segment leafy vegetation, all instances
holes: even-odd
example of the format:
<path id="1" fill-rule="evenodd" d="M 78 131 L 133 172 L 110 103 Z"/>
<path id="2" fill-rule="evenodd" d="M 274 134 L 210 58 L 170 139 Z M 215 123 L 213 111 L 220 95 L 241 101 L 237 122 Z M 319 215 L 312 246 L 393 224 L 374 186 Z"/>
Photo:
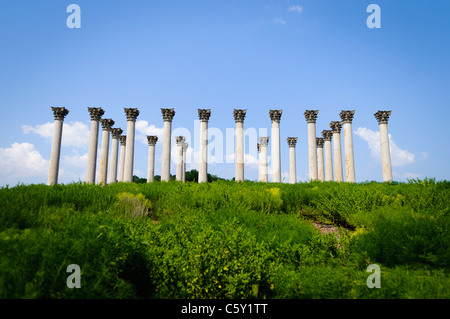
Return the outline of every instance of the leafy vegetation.
<path id="1" fill-rule="evenodd" d="M 0 188 L 0 298 L 450 298 L 450 216 L 450 181 L 412 180 L 407 183 L 335 183 L 267 184 L 251 182 L 238 183 L 220 180 L 210 183 L 180 182 L 122 183 L 101 186 L 78 183 L 65 185 L 22 185 Z M 81 289 L 69 289 L 65 283 L 69 274 L 66 270 L 71 263 L 81 267 Z M 381 267 L 381 288 L 369 289 L 365 283 L 369 274 L 366 269 L 372 263 Z M 313 222 L 335 224 L 340 234 L 322 234 L 313 226 Z"/>

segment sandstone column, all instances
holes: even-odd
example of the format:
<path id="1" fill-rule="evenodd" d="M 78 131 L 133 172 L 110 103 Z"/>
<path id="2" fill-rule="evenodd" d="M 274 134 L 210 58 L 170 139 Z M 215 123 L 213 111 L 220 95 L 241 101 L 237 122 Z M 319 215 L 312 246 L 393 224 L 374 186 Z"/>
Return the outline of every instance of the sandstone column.
<path id="1" fill-rule="evenodd" d="M 134 155 L 135 133 L 135 123 L 137 118 L 139 114 L 139 110 L 136 108 L 124 108 L 125 113 L 127 118 L 127 132 L 125 157 L 124 174 L 124 182 L 133 182 L 133 173 Z"/>
<path id="2" fill-rule="evenodd" d="M 287 142 L 289 146 L 289 158 L 290 176 L 289 180 L 290 184 L 295 184 L 296 182 L 296 159 L 295 148 L 298 138 L 296 137 L 287 137 Z"/>
<path id="3" fill-rule="evenodd" d="M 162 158 L 161 181 L 166 181 L 166 182 L 170 180 L 170 170 L 171 136 L 171 128 L 172 122 L 175 112 L 173 108 L 161 108 L 161 112 L 163 117 L 164 124 L 163 131 L 163 143 Z"/>
<path id="4" fill-rule="evenodd" d="M 324 151 L 323 153 L 324 139 L 322 138 L 316 138 L 317 156 L 318 177 L 318 180 L 323 181 L 321 182 L 325 181 L 324 168 Z"/>
<path id="5" fill-rule="evenodd" d="M 61 146 L 62 137 L 63 123 L 65 116 L 70 112 L 64 107 L 51 107 L 54 115 L 55 124 L 54 122 L 54 129 L 52 145 L 50 161 L 49 170 L 48 181 L 47 185 L 52 185 L 57 184 L 58 179 L 59 167 L 60 156 Z"/>
<path id="6" fill-rule="evenodd" d="M 236 128 L 235 133 L 235 181 L 239 182 L 244 180 L 244 145 L 243 124 L 246 113 L 246 109 L 234 109 L 233 114 L 235 121 Z"/>
<path id="7" fill-rule="evenodd" d="M 109 183 L 116 183 L 117 181 L 117 177 L 118 155 L 119 143 L 119 139 L 123 131 L 121 128 L 113 128 L 111 131 L 112 140 L 111 153 L 111 158 L 110 160 L 111 164 L 109 172 Z"/>
<path id="8" fill-rule="evenodd" d="M 316 121 L 319 110 L 307 110 L 303 113 L 307 122 L 308 132 L 308 147 L 309 169 L 309 180 L 317 180 L 318 178 L 317 158 L 316 141 Z"/>
<path id="9" fill-rule="evenodd" d="M 120 152 L 119 167 L 118 180 L 119 182 L 123 182 L 124 180 L 124 171 L 125 159 L 126 141 L 126 137 L 127 136 L 123 135 L 121 136 L 120 137 Z"/>
<path id="10" fill-rule="evenodd" d="M 270 110 L 269 115 L 271 119 L 272 125 L 271 131 L 272 139 L 271 159 L 272 163 L 272 182 L 277 183 L 281 183 L 281 163 L 280 140 L 280 123 L 282 112 L 282 110 Z"/>
<path id="11" fill-rule="evenodd" d="M 183 165 L 182 180 L 184 184 L 186 181 L 186 155 L 187 149 L 189 145 L 188 143 L 184 143 L 183 146 Z"/>
<path id="12" fill-rule="evenodd" d="M 109 150 L 109 136 L 111 129 L 115 122 L 111 119 L 102 119 L 101 121 L 103 134 L 102 132 L 102 141 L 100 158 L 99 175 L 98 182 L 103 185 L 106 185 L 107 181 L 108 156 Z"/>
<path id="13" fill-rule="evenodd" d="M 182 181 L 183 171 L 183 148 L 185 140 L 185 137 L 183 136 L 176 136 L 177 152 L 176 171 L 176 180 L 178 181 Z"/>
<path id="14" fill-rule="evenodd" d="M 199 170 L 198 181 L 199 183 L 203 182 L 207 182 L 207 152 L 208 130 L 208 123 L 211 113 L 211 109 L 198 109 L 198 113 L 200 121 L 200 141 L 199 164 Z"/>
<path id="15" fill-rule="evenodd" d="M 90 138 L 89 141 L 88 158 L 86 176 L 86 182 L 90 184 L 95 183 L 96 163 L 97 159 L 98 137 L 99 126 L 99 122 L 104 113 L 103 109 L 99 107 L 95 108 L 87 107 L 90 114 L 91 120 Z"/>
<path id="16" fill-rule="evenodd" d="M 346 178 L 346 182 L 355 182 L 355 175 L 354 154 L 353 150 L 352 127 L 352 122 L 355 111 L 351 110 L 352 111 L 341 111 L 340 116 L 341 117 L 344 131 L 344 140 L 345 156 Z"/>
<path id="17" fill-rule="evenodd" d="M 331 144 L 332 134 L 333 134 L 331 130 L 323 130 L 322 133 L 323 138 L 324 142 L 324 146 L 325 168 L 325 181 L 333 181 L 333 169 L 332 152 L 332 148 Z"/>
<path id="18" fill-rule="evenodd" d="M 147 183 L 150 183 L 154 181 L 154 173 L 155 161 L 154 163 L 155 157 L 155 146 L 158 139 L 158 137 L 156 136 L 147 136 L 148 144 L 149 148 L 148 157 L 148 166 Z"/>
<path id="19" fill-rule="evenodd" d="M 388 127 L 388 122 L 391 112 L 392 111 L 379 111 L 373 115 L 377 120 L 379 124 L 380 132 L 380 142 L 381 150 L 382 166 L 383 182 L 393 182 L 392 172 L 391 161 L 389 140 Z"/>
<path id="20" fill-rule="evenodd" d="M 260 164 L 261 174 L 260 182 L 263 182 L 267 183 L 268 181 L 268 175 L 267 154 L 267 146 L 269 141 L 269 137 L 259 137 L 260 158 Z"/>
<path id="21" fill-rule="evenodd" d="M 330 124 L 330 128 L 332 129 L 333 143 L 334 158 L 335 180 L 337 182 L 342 182 L 344 181 L 343 176 L 342 157 L 340 131 L 341 133 L 342 124 L 338 121 L 332 121 Z"/>

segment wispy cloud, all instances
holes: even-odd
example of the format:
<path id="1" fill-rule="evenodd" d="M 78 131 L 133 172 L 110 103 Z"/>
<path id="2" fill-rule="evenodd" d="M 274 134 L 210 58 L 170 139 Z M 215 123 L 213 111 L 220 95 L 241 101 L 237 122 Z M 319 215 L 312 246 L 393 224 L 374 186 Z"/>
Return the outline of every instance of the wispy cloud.
<path id="1" fill-rule="evenodd" d="M 294 12 L 298 14 L 302 14 L 301 13 L 303 10 L 304 9 L 300 6 L 296 5 L 294 6 L 293 6 L 289 8 L 289 12 Z"/>
<path id="2" fill-rule="evenodd" d="M 286 20 L 284 20 L 280 18 L 276 18 L 272 20 L 273 22 L 273 23 L 277 24 L 281 24 L 283 25 L 287 23 Z"/>

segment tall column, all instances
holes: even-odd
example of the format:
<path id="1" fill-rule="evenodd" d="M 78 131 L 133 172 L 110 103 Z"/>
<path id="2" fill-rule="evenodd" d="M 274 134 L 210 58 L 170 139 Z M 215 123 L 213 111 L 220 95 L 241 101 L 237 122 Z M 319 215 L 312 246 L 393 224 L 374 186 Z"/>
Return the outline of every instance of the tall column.
<path id="1" fill-rule="evenodd" d="M 239 182 L 240 181 L 244 181 L 244 145 L 243 124 L 246 113 L 246 109 L 234 109 L 233 114 L 235 121 L 236 128 L 235 133 L 235 181 Z"/>
<path id="2" fill-rule="evenodd" d="M 117 181 L 117 177 L 118 155 L 119 143 L 119 139 L 123 131 L 121 128 L 113 128 L 111 131 L 112 141 L 111 150 L 111 154 L 109 175 L 108 180 L 109 178 L 109 183 L 116 183 Z"/>
<path id="3" fill-rule="evenodd" d="M 272 125 L 271 129 L 272 141 L 271 157 L 272 165 L 272 182 L 277 183 L 281 183 L 281 163 L 280 140 L 280 123 L 282 112 L 282 110 L 270 110 L 269 115 L 271 119 Z"/>
<path id="4" fill-rule="evenodd" d="M 316 138 L 317 156 L 318 177 L 318 180 L 323 181 L 321 182 L 325 181 L 324 168 L 324 151 L 323 153 L 324 139 L 322 138 Z"/>
<path id="5" fill-rule="evenodd" d="M 352 111 L 341 111 L 340 114 L 342 121 L 344 133 L 345 162 L 346 172 L 346 181 L 355 183 L 355 175 L 354 154 L 353 150 L 352 127 L 352 122 L 355 111 L 351 110 Z"/>
<path id="6" fill-rule="evenodd" d="M 208 123 L 211 113 L 211 109 L 198 109 L 198 113 L 200 121 L 200 141 L 199 164 L 199 170 L 198 181 L 199 183 L 203 182 L 207 182 L 207 152 L 208 130 Z"/>
<path id="7" fill-rule="evenodd" d="M 295 184 L 296 182 L 297 177 L 296 172 L 296 159 L 295 148 L 298 138 L 296 137 L 287 137 L 287 142 L 289 146 L 289 156 L 290 178 L 289 180 L 290 184 Z"/>
<path id="8" fill-rule="evenodd" d="M 331 130 L 323 130 L 322 133 L 323 138 L 324 142 L 324 146 L 325 168 L 325 181 L 333 181 L 333 169 L 332 152 L 332 148 L 331 144 L 332 134 L 333 134 Z"/>
<path id="9" fill-rule="evenodd" d="M 184 184 L 186 181 L 186 153 L 189 145 L 188 143 L 184 143 L 183 146 L 183 165 L 182 180 Z"/>
<path id="10" fill-rule="evenodd" d="M 48 185 L 52 185 L 57 184 L 58 178 L 59 168 L 60 154 L 62 137 L 63 123 L 65 116 L 70 112 L 64 107 L 52 107 L 55 122 L 54 125 L 54 129 L 52 145 L 51 153 L 49 170 L 48 179 Z"/>
<path id="11" fill-rule="evenodd" d="M 125 135 L 121 135 L 119 139 L 120 139 L 120 154 L 119 165 L 118 180 L 119 182 L 123 182 L 124 180 L 124 169 L 125 161 L 126 141 L 126 137 Z"/>
<path id="12" fill-rule="evenodd" d="M 307 110 L 303 113 L 307 122 L 308 134 L 308 147 L 309 169 L 309 180 L 317 180 L 318 178 L 317 158 L 316 141 L 316 121 L 319 110 Z"/>
<path id="13" fill-rule="evenodd" d="M 100 159 L 99 175 L 98 182 L 103 185 L 106 185 L 107 181 L 108 156 L 109 148 L 109 136 L 111 129 L 115 122 L 111 119 L 102 119 L 101 121 L 103 133 L 102 134 L 102 141 Z"/>
<path id="14" fill-rule="evenodd" d="M 182 181 L 183 171 L 183 146 L 185 141 L 185 137 L 183 136 L 176 136 L 177 152 L 176 171 L 176 180 L 178 181 Z"/>
<path id="15" fill-rule="evenodd" d="M 268 175 L 267 154 L 267 146 L 269 142 L 269 137 L 259 137 L 259 141 L 261 164 L 260 166 L 261 170 L 261 177 L 260 181 L 263 182 L 267 183 L 268 181 Z"/>
<path id="16" fill-rule="evenodd" d="M 381 152 L 382 166 L 383 182 L 393 182 L 392 172 L 391 161 L 389 140 L 388 127 L 388 122 L 391 112 L 392 111 L 379 111 L 373 115 L 377 120 L 379 124 L 380 132 L 380 140 Z"/>
<path id="17" fill-rule="evenodd" d="M 166 181 L 167 183 L 170 179 L 170 170 L 171 136 L 171 128 L 172 122 L 175 112 L 173 108 L 161 108 L 161 112 L 163 117 L 164 124 L 163 129 L 163 143 L 162 158 L 161 181 Z"/>
<path id="18" fill-rule="evenodd" d="M 157 136 L 147 136 L 148 144 L 149 148 L 148 157 L 148 166 L 147 179 L 147 183 L 150 183 L 154 181 L 154 177 L 155 157 L 155 146 L 157 142 L 158 138 Z"/>
<path id="19" fill-rule="evenodd" d="M 135 123 L 137 118 L 139 114 L 139 110 L 136 108 L 123 108 L 127 118 L 127 132 L 125 157 L 124 174 L 124 182 L 133 182 L 133 175 L 134 155 L 135 133 Z"/>
<path id="20" fill-rule="evenodd" d="M 338 182 L 344 182 L 343 175 L 342 157 L 340 131 L 341 133 L 342 124 L 338 121 L 332 121 L 329 126 L 332 130 L 333 141 L 334 161 L 335 177 L 335 181 Z"/>
<path id="21" fill-rule="evenodd" d="M 90 114 L 91 120 L 90 138 L 89 141 L 88 158 L 86 176 L 86 182 L 90 184 L 95 183 L 96 163 L 97 159 L 98 137 L 99 126 L 99 122 L 104 113 L 103 109 L 99 107 L 96 108 L 92 107 L 87 107 Z"/>
<path id="22" fill-rule="evenodd" d="M 261 144 L 257 143 L 258 162 L 258 181 L 261 182 L 262 178 L 262 163 L 261 152 L 260 145 Z"/>

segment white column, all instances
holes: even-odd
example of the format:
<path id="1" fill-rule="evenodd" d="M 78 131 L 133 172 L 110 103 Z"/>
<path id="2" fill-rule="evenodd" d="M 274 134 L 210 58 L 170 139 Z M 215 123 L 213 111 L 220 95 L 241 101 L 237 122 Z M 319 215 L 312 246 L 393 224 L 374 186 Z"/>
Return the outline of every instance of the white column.
<path id="1" fill-rule="evenodd" d="M 319 110 L 306 110 L 304 113 L 305 119 L 307 120 L 308 136 L 308 148 L 309 170 L 309 180 L 317 180 L 318 178 L 317 158 L 316 141 L 316 121 Z"/>
<path id="2" fill-rule="evenodd" d="M 110 133 L 112 125 L 114 125 L 114 121 L 111 119 L 101 119 L 102 129 L 102 139 L 100 159 L 99 172 L 98 182 L 102 185 L 107 185 L 107 173 L 108 163 L 109 143 Z"/>
<path id="3" fill-rule="evenodd" d="M 267 183 L 268 181 L 268 175 L 267 150 L 267 146 L 269 141 L 269 137 L 259 137 L 259 141 L 261 164 L 261 177 L 260 181 L 263 182 Z"/>
<path id="4" fill-rule="evenodd" d="M 246 113 L 246 109 L 234 109 L 233 114 L 235 121 L 236 128 L 235 133 L 235 181 L 239 182 L 244 180 L 244 145 L 243 124 Z"/>
<path id="5" fill-rule="evenodd" d="M 198 181 L 199 183 L 203 182 L 207 182 L 207 153 L 208 131 L 208 123 L 211 113 L 210 109 L 198 109 L 198 113 L 200 121 L 200 141 L 199 164 L 199 168 Z"/>
<path id="6" fill-rule="evenodd" d="M 338 182 L 342 182 L 344 181 L 343 174 L 342 157 L 341 146 L 341 139 L 340 134 L 342 126 L 342 124 L 338 121 L 332 121 L 330 124 L 330 128 L 332 129 L 333 141 L 334 163 L 335 177 L 335 181 Z"/>
<path id="7" fill-rule="evenodd" d="M 182 181 L 183 173 L 183 146 L 185 141 L 185 137 L 183 136 L 176 136 L 177 151 L 176 168 L 176 180 L 178 181 Z"/>
<path id="8" fill-rule="evenodd" d="M 163 117 L 164 124 L 163 129 L 163 141 L 162 160 L 161 177 L 161 181 L 166 181 L 167 183 L 170 179 L 170 171 L 171 139 L 171 126 L 172 122 L 175 112 L 173 108 L 161 108 L 161 112 Z"/>
<path id="9" fill-rule="evenodd" d="M 342 120 L 344 135 L 345 160 L 346 174 L 346 181 L 354 183 L 355 181 L 355 175 L 354 154 L 353 150 L 352 127 L 352 122 L 355 111 L 354 110 L 350 111 L 341 111 L 340 116 Z"/>
<path id="10" fill-rule="evenodd" d="M 50 161 L 48 179 L 48 185 L 52 185 L 57 184 L 58 178 L 60 157 L 61 145 L 62 137 L 63 123 L 65 116 L 70 112 L 66 108 L 62 107 L 52 107 L 55 122 L 54 123 L 54 129 L 52 145 Z"/>
<path id="11" fill-rule="evenodd" d="M 109 171 L 109 175 L 108 177 L 109 183 L 116 183 L 117 181 L 117 174 L 118 158 L 119 140 L 121 133 L 122 135 L 123 130 L 120 128 L 113 128 L 111 131 L 112 140 L 111 151 L 111 157 L 110 161 L 111 163 Z"/>
<path id="12" fill-rule="evenodd" d="M 123 182 L 124 180 L 124 169 L 125 161 L 126 141 L 126 137 L 127 136 L 123 135 L 121 136 L 120 137 L 120 154 L 119 165 L 118 180 L 119 182 Z"/>
<path id="13" fill-rule="evenodd" d="M 282 110 L 270 110 L 269 115 L 271 119 L 272 125 L 271 131 L 272 139 L 271 159 L 272 163 L 272 182 L 277 183 L 281 183 L 281 163 L 280 140 L 280 123 L 282 112 Z"/>
<path id="14" fill-rule="evenodd" d="M 323 138 L 316 138 L 317 156 L 318 179 L 318 180 L 324 182 L 325 181 L 324 168 L 324 154 L 323 150 L 324 140 Z"/>
<path id="15" fill-rule="evenodd" d="M 296 157 L 295 148 L 298 138 L 296 137 L 287 137 L 287 142 L 289 146 L 289 165 L 290 169 L 289 174 L 289 183 L 291 184 L 295 184 L 297 180 L 296 169 Z"/>
<path id="16" fill-rule="evenodd" d="M 330 130 L 324 130 L 323 129 L 322 134 L 324 141 L 324 146 L 325 168 L 325 181 L 333 181 L 333 170 L 332 149 L 331 143 L 332 135 L 332 131 Z"/>
<path id="17" fill-rule="evenodd" d="M 133 182 L 133 175 L 134 155 L 135 133 L 135 123 L 137 118 L 139 114 L 139 110 L 136 108 L 124 108 L 125 113 L 127 118 L 127 133 L 125 157 L 124 174 L 124 182 Z"/>
<path id="18" fill-rule="evenodd" d="M 184 143 L 183 146 L 183 165 L 182 180 L 184 184 L 186 181 L 186 155 L 187 149 L 189 144 L 188 143 Z"/>
<path id="19" fill-rule="evenodd" d="M 391 182 L 393 181 L 391 161 L 389 140 L 388 127 L 388 122 L 391 112 L 392 111 L 379 111 L 373 115 L 377 120 L 379 124 L 380 132 L 381 160 L 382 158 L 382 170 L 383 182 Z"/>
<path id="20" fill-rule="evenodd" d="M 99 107 L 95 108 L 87 107 L 90 114 L 91 120 L 91 125 L 89 142 L 88 157 L 86 176 L 86 182 L 90 184 L 95 183 L 96 163 L 97 159 L 98 137 L 99 126 L 99 122 L 105 111 Z"/>
<path id="21" fill-rule="evenodd" d="M 260 145 L 261 144 L 257 143 L 258 162 L 258 181 L 261 182 L 262 180 L 262 163 L 261 152 Z"/>
<path id="22" fill-rule="evenodd" d="M 150 183 L 154 181 L 154 173 L 155 161 L 154 163 L 155 157 L 155 146 L 158 139 L 158 137 L 156 136 L 147 136 L 148 144 L 149 148 L 148 157 L 148 166 L 147 179 L 147 183 Z"/>

